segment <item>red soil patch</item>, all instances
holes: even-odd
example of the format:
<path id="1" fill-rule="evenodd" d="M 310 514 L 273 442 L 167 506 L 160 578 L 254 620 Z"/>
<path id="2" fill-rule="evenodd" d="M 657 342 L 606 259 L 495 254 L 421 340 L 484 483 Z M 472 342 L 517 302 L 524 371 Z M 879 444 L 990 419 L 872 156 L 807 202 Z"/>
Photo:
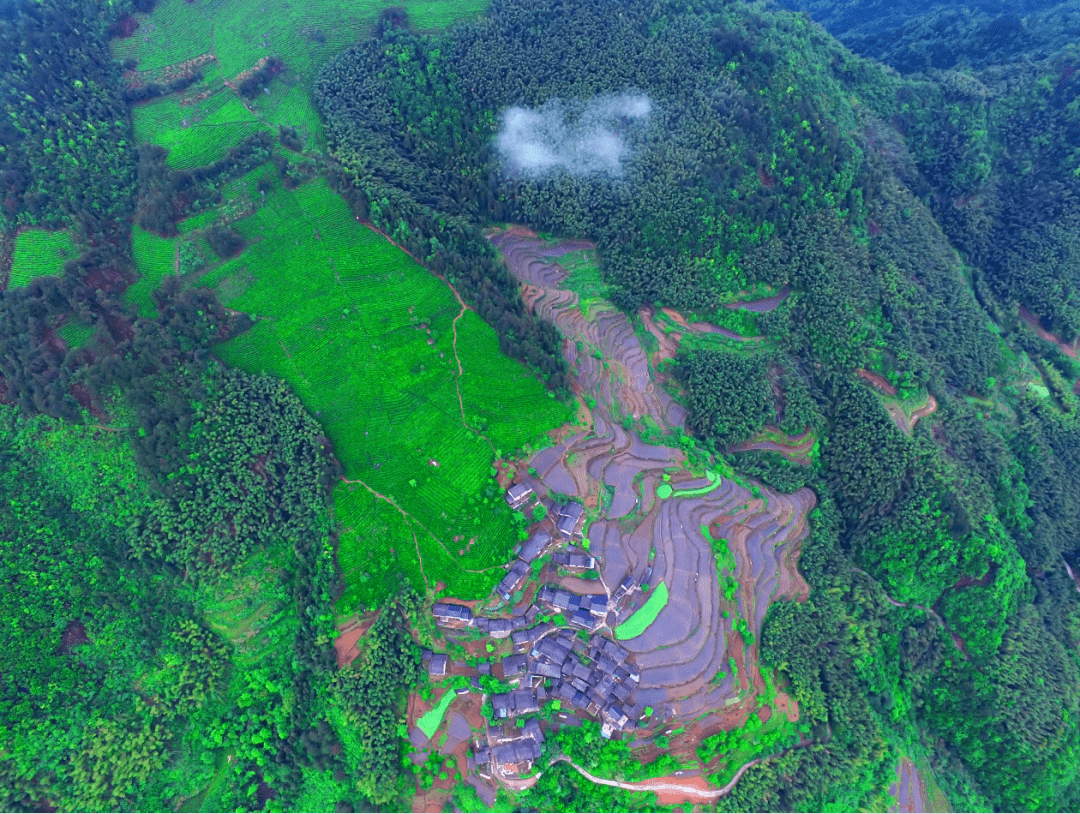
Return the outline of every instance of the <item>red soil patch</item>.
<path id="1" fill-rule="evenodd" d="M 1023 306 L 1019 306 L 1019 315 L 1022 320 L 1035 330 L 1039 337 L 1058 346 L 1061 351 L 1071 358 L 1075 359 L 1078 358 L 1078 345 L 1080 345 L 1080 339 L 1076 340 L 1069 344 L 1064 343 L 1060 338 L 1046 330 L 1041 325 L 1041 320 L 1035 315 Z"/>
<path id="2" fill-rule="evenodd" d="M 378 617 L 378 611 L 357 618 L 339 627 L 339 634 L 334 643 L 338 669 L 346 667 L 359 655 L 358 642 L 367 632 Z"/>
<path id="3" fill-rule="evenodd" d="M 76 646 L 90 642 L 85 625 L 80 621 L 74 620 L 67 625 L 61 636 L 61 653 L 67 654 Z"/>
<path id="4" fill-rule="evenodd" d="M 778 713 L 786 714 L 788 721 L 793 723 L 799 721 L 799 715 L 798 702 L 785 692 L 777 692 L 775 700 L 775 708 Z"/>
<path id="5" fill-rule="evenodd" d="M 888 395 L 893 396 L 897 395 L 897 389 L 882 376 L 874 372 L 859 368 L 857 371 L 858 376 L 871 383 Z"/>

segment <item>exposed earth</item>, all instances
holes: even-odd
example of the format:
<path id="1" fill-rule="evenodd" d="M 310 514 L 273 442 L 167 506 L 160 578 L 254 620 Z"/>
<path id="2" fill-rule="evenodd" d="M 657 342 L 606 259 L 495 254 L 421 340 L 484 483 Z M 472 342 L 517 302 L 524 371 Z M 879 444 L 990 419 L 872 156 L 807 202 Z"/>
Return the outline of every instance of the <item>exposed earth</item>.
<path id="1" fill-rule="evenodd" d="M 722 476 L 716 484 L 692 471 L 684 450 L 658 443 L 658 436 L 683 434 L 687 411 L 656 383 L 656 372 L 628 317 L 603 298 L 582 301 L 564 285 L 569 273 L 557 263 L 566 254 L 594 247 L 580 239 L 548 243 L 527 230 L 513 227 L 490 237 L 521 284 L 527 305 L 560 328 L 578 394 L 590 405 L 590 426 L 529 459 L 536 491 L 559 492 L 578 499 L 597 512 L 587 531 L 590 553 L 599 559 L 602 581 L 610 589 L 630 573 L 639 581 L 651 563 L 654 583 L 664 581 L 671 597 L 653 624 L 638 637 L 621 642 L 634 653 L 641 673 L 638 701 L 655 708 L 657 716 L 677 726 L 704 714 L 713 731 L 737 725 L 756 708 L 755 694 L 764 686 L 757 665 L 757 642 L 768 605 L 780 597 L 805 597 L 809 590 L 796 569 L 799 546 L 807 531 L 806 517 L 817 501 L 808 488 L 787 495 Z M 687 332 L 721 332 L 715 325 L 689 323 L 675 312 L 665 312 Z M 733 623 L 745 618 L 755 643 L 747 647 Z M 656 494 L 666 474 L 675 494 L 664 501 Z M 722 587 L 731 576 L 739 584 L 732 600 L 725 599 Z M 632 605 L 608 623 L 611 629 L 634 612 Z M 643 425 L 658 428 L 648 444 L 642 437 Z M 681 493 L 699 488 L 705 493 L 679 497 Z M 679 337 L 669 334 L 664 337 L 673 346 Z"/>

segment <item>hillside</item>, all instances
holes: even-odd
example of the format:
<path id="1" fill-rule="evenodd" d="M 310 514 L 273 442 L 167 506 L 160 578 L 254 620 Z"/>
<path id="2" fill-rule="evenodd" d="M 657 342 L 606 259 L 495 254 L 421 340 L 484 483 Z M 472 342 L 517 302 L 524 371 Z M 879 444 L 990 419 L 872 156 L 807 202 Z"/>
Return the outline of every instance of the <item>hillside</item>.
<path id="1" fill-rule="evenodd" d="M 965 810 L 1079 810 L 1080 698 L 1080 356 L 1080 53 L 1070 40 L 1072 5 L 795 3 L 788 10 L 739 2 L 656 0 L 410 0 L 402 6 L 271 0 L 18 0 L 0 5 L 0 473 L 4 651 L 12 657 L 0 695 L 0 807 L 12 810 L 669 810 L 880 810 L 894 803 Z M 520 722 L 533 757 L 503 770 L 498 712 L 534 691 Z M 518 682 L 544 660 L 509 636 L 537 623 L 567 661 Z M 431 603 L 460 603 L 470 623 L 432 619 Z M 510 508 L 502 492 L 525 483 L 529 499 Z M 520 544 L 555 537 L 528 556 Z"/>

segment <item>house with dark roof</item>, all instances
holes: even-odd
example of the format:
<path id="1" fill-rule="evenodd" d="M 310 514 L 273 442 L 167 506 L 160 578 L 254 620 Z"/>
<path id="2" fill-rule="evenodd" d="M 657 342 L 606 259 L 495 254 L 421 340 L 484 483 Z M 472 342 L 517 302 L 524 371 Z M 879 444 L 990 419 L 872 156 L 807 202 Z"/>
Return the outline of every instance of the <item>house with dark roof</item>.
<path id="1" fill-rule="evenodd" d="M 560 678 L 562 674 L 562 670 L 561 666 L 545 662 L 533 662 L 531 666 L 532 673 L 542 677 L 555 679 Z"/>
<path id="2" fill-rule="evenodd" d="M 494 717 L 501 719 L 505 719 L 538 712 L 540 707 L 535 691 L 531 689 L 521 689 L 505 693 L 492 695 L 490 699 Z"/>
<path id="3" fill-rule="evenodd" d="M 569 625 L 574 628 L 587 631 L 591 631 L 600 626 L 602 620 L 591 614 L 586 609 L 582 608 L 575 611 L 568 621 Z"/>
<path id="4" fill-rule="evenodd" d="M 508 572 L 498 584 L 495 590 L 504 601 L 510 601 L 513 593 L 523 585 L 530 572 L 528 564 L 521 560 L 517 560 L 511 566 Z"/>
<path id="5" fill-rule="evenodd" d="M 498 771 L 504 774 L 524 774 L 532 767 L 532 763 L 541 756 L 541 745 L 531 738 L 524 737 L 496 747 L 492 751 L 492 761 Z"/>
<path id="6" fill-rule="evenodd" d="M 540 589 L 536 597 L 537 601 L 545 605 L 549 606 L 553 605 L 554 601 L 555 590 L 552 586 L 544 585 Z"/>
<path id="7" fill-rule="evenodd" d="M 528 624 L 526 617 L 522 615 L 523 616 L 516 616 L 511 618 L 510 622 L 512 631 L 522 631 Z"/>
<path id="8" fill-rule="evenodd" d="M 569 570 L 582 570 L 593 569 L 596 565 L 596 561 L 594 557 L 580 552 L 568 551 L 558 551 L 553 554 L 553 563 Z"/>
<path id="9" fill-rule="evenodd" d="M 545 622 L 531 628 L 513 631 L 511 637 L 515 652 L 527 652 L 538 639 L 555 628 L 552 624 Z"/>
<path id="10" fill-rule="evenodd" d="M 490 749 L 486 746 L 475 748 L 474 755 L 475 761 L 478 767 L 488 765 L 491 759 Z"/>
<path id="11" fill-rule="evenodd" d="M 551 535 L 545 531 L 540 530 L 536 532 L 526 541 L 518 555 L 521 560 L 530 564 L 537 559 L 551 541 Z"/>
<path id="12" fill-rule="evenodd" d="M 438 624 L 445 626 L 466 626 L 470 624 L 472 620 L 472 612 L 467 606 L 451 603 L 435 602 L 432 607 L 432 612 Z"/>
<path id="13" fill-rule="evenodd" d="M 612 595 L 611 599 L 612 605 L 621 600 L 627 594 L 638 587 L 637 583 L 631 575 L 627 575 Z"/>
<path id="14" fill-rule="evenodd" d="M 517 677 L 524 675 L 526 671 L 527 661 L 523 654 L 507 656 L 503 658 L 501 663 L 504 677 L 506 679 Z"/>
<path id="15" fill-rule="evenodd" d="M 604 722 L 621 731 L 628 723 L 628 717 L 620 707 L 614 704 L 604 708 L 601 713 Z"/>
<path id="16" fill-rule="evenodd" d="M 641 583 L 642 589 L 651 584 L 651 580 L 653 575 L 653 567 L 654 566 L 650 565 L 646 567 L 641 579 Z"/>
<path id="17" fill-rule="evenodd" d="M 539 744 L 543 743 L 545 739 L 543 730 L 538 719 L 533 718 L 528 720 L 523 730 L 524 736 L 532 739 Z"/>
<path id="18" fill-rule="evenodd" d="M 534 491 L 531 485 L 527 481 L 510 486 L 505 495 L 506 502 L 513 509 L 517 509 L 529 501 L 534 495 Z"/>
<path id="19" fill-rule="evenodd" d="M 506 619 L 492 619 L 489 628 L 489 632 L 492 638 L 501 639 L 506 638 L 511 634 L 512 628 L 512 624 L 510 620 Z"/>
<path id="20" fill-rule="evenodd" d="M 570 502 L 560 507 L 556 521 L 556 529 L 563 537 L 569 539 L 579 532 L 584 519 L 585 512 L 582 504 L 574 502 Z"/>
<path id="21" fill-rule="evenodd" d="M 446 675 L 448 667 L 449 661 L 447 654 L 433 654 L 430 661 L 428 670 L 431 677 L 438 677 Z"/>

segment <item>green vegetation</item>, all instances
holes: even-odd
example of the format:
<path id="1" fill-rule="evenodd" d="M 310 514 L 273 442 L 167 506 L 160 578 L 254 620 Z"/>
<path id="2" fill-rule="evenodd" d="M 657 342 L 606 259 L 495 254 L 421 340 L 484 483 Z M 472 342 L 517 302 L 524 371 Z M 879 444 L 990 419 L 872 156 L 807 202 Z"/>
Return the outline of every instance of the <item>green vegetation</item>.
<path id="1" fill-rule="evenodd" d="M 8 286 L 12 288 L 25 285 L 35 277 L 50 275 L 58 276 L 62 271 L 64 263 L 76 257 L 69 230 L 48 231 L 41 229 L 24 229 L 17 235 Z"/>
<path id="2" fill-rule="evenodd" d="M 344 203 L 320 180 L 292 190 L 274 189 L 253 215 L 234 224 L 249 248 L 199 278 L 199 285 L 213 289 L 227 306 L 249 313 L 258 320 L 254 328 L 218 348 L 219 357 L 244 369 L 270 372 L 288 382 L 323 425 L 347 480 L 335 489 L 335 512 L 344 530 L 339 540 L 339 557 L 348 588 L 342 601 L 348 606 L 377 604 L 396 584 L 402 572 L 423 589 L 423 570 L 445 581 L 454 596 L 483 596 L 498 577 L 490 568 L 504 562 L 513 540 L 511 515 L 489 474 L 495 449 L 517 449 L 569 417 L 568 408 L 545 396 L 542 385 L 499 352 L 496 335 L 471 312 L 463 311 L 448 288 L 379 235 L 352 220 Z M 453 537 L 476 541 L 460 556 Z M 458 387 L 468 425 L 462 422 Z"/>
<path id="3" fill-rule="evenodd" d="M 417 720 L 416 725 L 420 728 L 429 739 L 434 737 L 435 733 L 442 722 L 446 712 L 452 702 L 456 697 L 456 693 L 451 689 L 446 691 L 443 697 L 437 705 L 430 711 Z"/>
<path id="4" fill-rule="evenodd" d="M 645 604 L 632 615 L 615 630 L 616 639 L 629 639 L 640 635 L 653 623 L 660 612 L 667 605 L 669 594 L 666 583 L 660 582 L 650 593 Z"/>

